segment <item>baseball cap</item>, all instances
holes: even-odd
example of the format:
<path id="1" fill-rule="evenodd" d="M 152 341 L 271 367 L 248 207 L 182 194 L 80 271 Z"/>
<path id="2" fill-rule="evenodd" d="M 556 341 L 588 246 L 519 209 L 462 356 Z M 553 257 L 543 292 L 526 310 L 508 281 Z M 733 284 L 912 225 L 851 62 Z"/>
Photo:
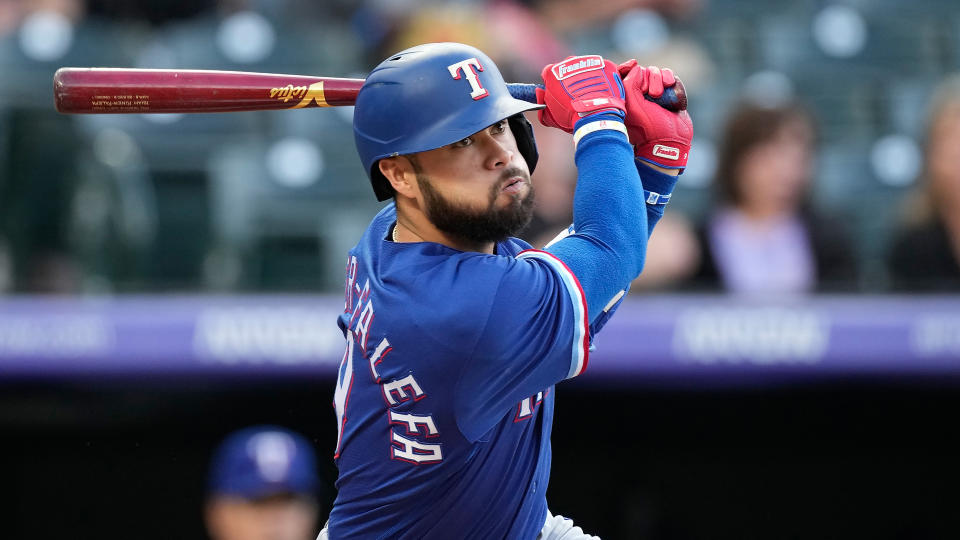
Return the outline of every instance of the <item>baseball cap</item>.
<path id="1" fill-rule="evenodd" d="M 234 432 L 225 439 L 215 452 L 211 463 L 208 484 L 208 495 L 230 495 L 248 499 L 257 499 L 285 493 L 315 495 L 318 487 L 318 482 L 314 452 L 310 444 L 303 436 L 284 428 L 276 426 L 254 426 Z"/>

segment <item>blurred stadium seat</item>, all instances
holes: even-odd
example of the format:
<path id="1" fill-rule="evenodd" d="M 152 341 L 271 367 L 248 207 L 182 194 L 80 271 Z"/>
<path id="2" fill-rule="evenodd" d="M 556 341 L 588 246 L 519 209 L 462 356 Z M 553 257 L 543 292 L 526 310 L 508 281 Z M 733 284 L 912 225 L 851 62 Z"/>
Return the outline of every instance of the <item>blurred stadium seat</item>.
<path id="1" fill-rule="evenodd" d="M 902 80 L 893 80 L 884 85 L 883 103 L 884 107 L 884 125 L 888 131 L 905 134 L 919 141 L 922 140 L 927 121 L 929 101 L 939 78 L 927 76 Z"/>
<path id="2" fill-rule="evenodd" d="M 183 69 L 216 69 L 333 76 L 349 76 L 359 69 L 359 48 L 356 38 L 341 25 L 296 21 L 278 21 L 253 12 L 239 12 L 226 17 L 205 16 L 172 24 L 160 30 L 156 39 L 170 50 L 173 66 Z"/>
<path id="3" fill-rule="evenodd" d="M 145 164 L 136 149 L 130 148 L 112 155 L 104 155 L 110 150 L 104 146 L 112 143 L 124 146 L 121 132 L 104 133 L 94 140 L 91 148 L 81 153 L 76 163 L 77 187 L 70 218 L 71 246 L 85 275 L 84 291 L 97 293 L 118 292 L 136 292 L 152 286 L 147 280 L 162 282 L 163 275 L 154 275 L 155 242 L 158 235 L 158 206 L 157 195 Z"/>
<path id="4" fill-rule="evenodd" d="M 202 286 L 202 262 L 209 248 L 209 223 L 206 204 L 208 193 L 207 162 L 210 153 L 226 139 L 242 139 L 254 133 L 263 120 L 259 113 L 228 114 L 146 115 L 84 115 L 72 117 L 88 140 L 97 141 L 106 133 L 120 133 L 129 138 L 139 156 L 154 202 L 158 226 L 151 247 L 153 264 L 147 267 L 144 283 L 159 289 L 195 289 Z M 113 170 L 113 174 L 124 175 L 122 170 Z"/>
<path id="5" fill-rule="evenodd" d="M 271 124 L 262 137 L 224 145 L 214 151 L 209 162 L 212 220 L 217 245 L 226 253 L 231 253 L 240 259 L 246 285 L 267 288 L 333 288 L 342 281 L 342 259 L 376 211 L 376 203 L 355 153 L 349 120 L 342 111 L 327 109 L 272 112 Z M 345 238 L 344 228 L 354 231 Z M 343 238 L 351 245 L 344 247 Z"/>
<path id="6" fill-rule="evenodd" d="M 904 194 L 905 189 L 886 185 L 876 177 L 870 158 L 875 139 L 868 137 L 853 137 L 846 140 L 829 141 L 821 145 L 816 180 L 813 190 L 815 204 L 828 208 L 843 216 L 849 232 L 855 240 L 856 256 L 861 266 L 862 287 L 866 290 L 882 290 L 886 286 L 884 264 L 884 258 L 900 207 L 898 203 Z"/>
<path id="7" fill-rule="evenodd" d="M 42 17 L 36 16 L 32 19 L 36 24 L 25 24 L 18 30 L 0 37 L 0 69 L 5 73 L 0 79 L 0 107 L 32 107 L 49 110 L 52 106 L 52 77 L 57 68 L 67 66 L 88 67 L 92 66 L 111 67 L 131 66 L 136 47 L 122 27 L 105 20 L 85 19 L 75 26 L 53 15 L 47 23 Z"/>

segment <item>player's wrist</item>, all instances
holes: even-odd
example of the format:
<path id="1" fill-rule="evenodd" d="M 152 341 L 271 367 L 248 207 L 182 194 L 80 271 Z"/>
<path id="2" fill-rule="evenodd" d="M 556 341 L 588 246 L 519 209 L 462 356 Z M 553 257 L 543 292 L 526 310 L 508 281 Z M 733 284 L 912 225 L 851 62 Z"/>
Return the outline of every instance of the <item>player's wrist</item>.
<path id="1" fill-rule="evenodd" d="M 575 146 L 578 146 L 582 139 L 587 136 L 598 132 L 608 132 L 613 131 L 622 133 L 624 138 L 628 138 L 627 129 L 623 122 L 610 114 L 610 118 L 585 118 L 575 124 L 573 136 Z"/>
<path id="2" fill-rule="evenodd" d="M 583 126 L 593 122 L 602 121 L 611 121 L 616 122 L 622 125 L 626 128 L 623 117 L 609 111 L 602 111 L 578 118 L 574 123 L 573 128 L 575 131 Z"/>
<path id="3" fill-rule="evenodd" d="M 670 168 L 664 167 L 656 163 L 650 162 L 639 157 L 638 156 L 635 160 L 638 166 L 638 171 L 642 167 L 650 169 L 654 172 L 662 176 L 664 175 L 672 177 L 675 177 L 681 174 L 682 170 L 678 168 Z"/>
<path id="4" fill-rule="evenodd" d="M 643 196 L 647 207 L 661 214 L 671 199 L 673 192 L 678 180 L 679 171 L 662 168 L 638 159 L 634 162 L 644 190 Z"/>

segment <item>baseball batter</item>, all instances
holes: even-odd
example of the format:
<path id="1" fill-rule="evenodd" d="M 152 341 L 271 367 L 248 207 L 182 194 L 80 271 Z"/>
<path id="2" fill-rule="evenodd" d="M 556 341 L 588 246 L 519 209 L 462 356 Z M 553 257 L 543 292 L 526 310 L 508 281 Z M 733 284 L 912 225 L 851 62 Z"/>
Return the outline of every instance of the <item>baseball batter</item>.
<path id="1" fill-rule="evenodd" d="M 629 63 L 618 66 L 597 56 L 572 57 L 543 69 L 545 89 L 537 92 L 539 105 L 512 98 L 495 64 L 481 51 L 461 44 L 443 43 L 414 47 L 387 58 L 369 75 L 357 99 L 353 124 L 358 151 L 379 200 L 394 199 L 374 219 L 346 261 L 345 308 L 338 322 L 347 342 L 336 387 L 338 495 L 321 538 L 552 539 L 590 538 L 569 520 L 549 513 L 546 497 L 551 463 L 550 441 L 556 384 L 586 371 L 592 339 L 622 299 L 624 290 L 642 269 L 648 235 L 662 213 L 689 150 L 693 127 L 686 112 L 672 113 L 643 98 L 660 94 L 675 81 L 671 72 Z M 572 133 L 578 176 L 570 233 L 540 251 L 513 237 L 529 221 L 534 201 L 530 175 L 538 159 L 532 128 L 521 113 L 538 108 L 540 122 Z"/>

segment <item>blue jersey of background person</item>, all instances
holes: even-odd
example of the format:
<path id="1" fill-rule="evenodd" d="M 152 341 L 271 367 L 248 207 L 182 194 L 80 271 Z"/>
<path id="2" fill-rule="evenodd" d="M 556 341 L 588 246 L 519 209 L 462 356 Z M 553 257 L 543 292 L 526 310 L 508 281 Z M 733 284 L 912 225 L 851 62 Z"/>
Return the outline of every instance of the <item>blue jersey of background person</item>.
<path id="1" fill-rule="evenodd" d="M 347 259 L 344 311 L 337 321 L 347 341 L 336 387 L 338 494 L 328 523 L 329 538 L 536 538 L 548 513 L 546 493 L 550 469 L 554 384 L 582 373 L 587 366 L 591 337 L 615 308 L 623 290 L 640 271 L 649 230 L 662 212 L 662 205 L 644 205 L 646 184 L 669 194 L 676 178 L 634 164 L 632 147 L 623 132 L 588 130 L 577 148 L 579 182 L 574 204 L 576 232 L 542 252 L 513 237 L 496 243 L 493 254 L 462 251 L 434 242 L 391 242 L 397 207 L 389 203 L 375 218 Z M 380 64 L 367 79 L 357 101 L 354 123 L 358 149 L 380 201 L 392 196 L 373 166 L 384 157 L 418 152 L 449 144 L 509 117 L 518 148 L 532 171 L 537 158 L 529 125 L 520 113 L 538 106 L 512 98 L 493 62 L 474 48 L 453 44 L 433 44 L 401 52 Z M 381 130 L 374 135 L 366 131 L 372 122 Z"/>

